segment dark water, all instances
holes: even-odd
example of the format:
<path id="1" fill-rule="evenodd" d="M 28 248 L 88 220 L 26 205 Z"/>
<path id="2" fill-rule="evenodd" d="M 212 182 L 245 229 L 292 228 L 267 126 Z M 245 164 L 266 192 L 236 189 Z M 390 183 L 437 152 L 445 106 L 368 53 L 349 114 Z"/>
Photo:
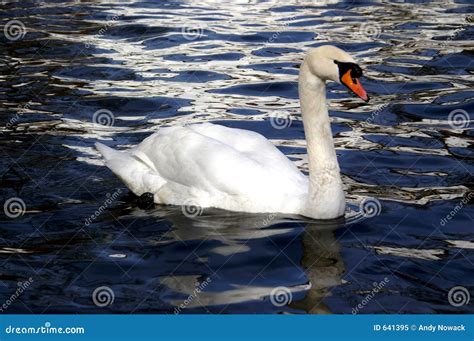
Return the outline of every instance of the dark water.
<path id="1" fill-rule="evenodd" d="M 0 103 L 1 197 L 5 210 L 0 219 L 0 304 L 7 301 L 6 313 L 309 313 L 352 313 L 357 308 L 359 313 L 474 313 L 473 303 L 450 304 L 448 292 L 457 285 L 474 294 L 473 216 L 474 210 L 469 190 L 473 185 L 473 84 L 474 60 L 472 16 L 474 8 L 469 1 L 366 3 L 356 1 L 338 2 L 208 2 L 2 1 L 0 15 L 3 30 L 0 35 Z M 250 215 L 207 209 L 195 215 L 184 215 L 180 207 L 160 207 L 142 211 L 123 185 L 102 164 L 93 144 L 98 140 L 119 148 L 136 144 L 163 125 L 211 121 L 228 126 L 254 130 L 271 139 L 302 168 L 307 170 L 303 129 L 298 110 L 296 75 L 305 50 L 329 42 L 353 54 L 365 70 L 365 86 L 373 100 L 366 106 L 337 85 L 328 86 L 333 131 L 350 208 L 345 221 L 323 222 L 306 221 L 301 217 Z M 289 127 L 277 130 L 271 122 L 275 111 L 292 114 Z M 93 291 L 103 286 L 109 287 L 97 305 Z M 375 204 L 375 214 L 364 214 L 362 203 Z M 28 287 L 11 301 L 19 287 Z"/>

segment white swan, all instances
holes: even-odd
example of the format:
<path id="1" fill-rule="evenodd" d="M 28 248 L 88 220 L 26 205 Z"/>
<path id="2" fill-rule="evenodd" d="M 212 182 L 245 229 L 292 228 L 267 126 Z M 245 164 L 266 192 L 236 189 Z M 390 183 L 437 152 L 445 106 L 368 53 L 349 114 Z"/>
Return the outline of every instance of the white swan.
<path id="1" fill-rule="evenodd" d="M 345 200 L 326 103 L 326 89 L 325 82 L 329 80 L 344 84 L 362 99 L 368 102 L 368 96 L 358 80 L 362 73 L 361 69 L 347 53 L 333 46 L 321 46 L 308 52 L 300 68 L 299 77 L 299 92 L 309 163 L 309 177 L 300 172 L 296 166 L 267 139 L 256 132 L 226 127 L 209 123 L 161 128 L 132 149 L 125 151 L 117 151 L 99 143 L 95 145 L 104 158 L 107 166 L 121 179 L 132 192 L 139 196 L 148 192 L 152 193 L 154 202 L 159 204 L 190 205 L 256 213 L 273 212 L 301 215 L 317 219 L 330 219 L 342 216 L 345 210 Z"/>

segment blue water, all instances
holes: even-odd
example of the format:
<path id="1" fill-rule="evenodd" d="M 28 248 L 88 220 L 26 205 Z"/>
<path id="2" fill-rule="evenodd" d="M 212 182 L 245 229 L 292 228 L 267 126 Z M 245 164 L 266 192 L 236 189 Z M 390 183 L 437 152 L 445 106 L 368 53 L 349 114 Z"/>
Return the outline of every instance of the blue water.
<path id="1" fill-rule="evenodd" d="M 431 3 L 417 2 L 284 2 L 236 2 L 230 5 L 217 2 L 120 2 L 2 1 L 0 15 L 3 29 L 17 19 L 24 27 L 0 36 L 0 102 L 1 198 L 6 212 L 0 216 L 0 307 L 3 313 L 350 313 L 375 313 L 474 313 L 473 305 L 465 300 L 460 306 L 450 303 L 449 290 L 459 286 L 474 294 L 473 175 L 473 77 L 473 7 L 469 1 Z M 333 132 L 349 206 L 346 219 L 320 223 L 300 217 L 276 215 L 252 215 L 205 208 L 194 216 L 183 213 L 182 207 L 160 206 L 150 210 L 139 209 L 136 199 L 102 163 L 93 145 L 96 140 L 118 148 L 133 146 L 164 125 L 210 122 L 257 131 L 270 139 L 303 170 L 307 170 L 303 129 L 298 107 L 297 78 L 299 64 L 308 48 L 331 43 L 351 53 L 364 69 L 363 83 L 372 100 L 366 105 L 338 85 L 329 84 L 328 93 Z M 272 124 L 274 112 L 291 113 L 290 125 L 278 130 Z M 364 199 L 380 205 L 375 215 L 362 214 Z M 97 304 L 94 291 L 104 286 L 109 289 L 105 304 Z M 10 198 L 20 199 L 20 211 L 9 212 L 7 203 Z M 11 296 L 28 282 L 28 287 L 12 300 Z M 462 115 L 457 123 L 449 118 L 452 112 Z M 373 298 L 366 297 L 380 286 Z"/>

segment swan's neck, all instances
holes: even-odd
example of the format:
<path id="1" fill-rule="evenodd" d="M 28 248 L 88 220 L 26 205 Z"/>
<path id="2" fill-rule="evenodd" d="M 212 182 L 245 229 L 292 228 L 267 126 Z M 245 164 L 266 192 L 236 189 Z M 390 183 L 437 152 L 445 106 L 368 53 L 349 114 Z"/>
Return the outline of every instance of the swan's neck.
<path id="1" fill-rule="evenodd" d="M 308 198 L 304 214 L 315 217 L 328 219 L 337 217 L 343 215 L 345 207 L 345 202 L 344 195 L 338 162 L 334 145 L 326 101 L 326 89 L 325 82 L 319 78 L 311 74 L 307 65 L 303 63 L 300 70 L 299 81 L 299 94 L 301 105 L 302 116 L 307 144 L 307 149 L 309 168 L 309 185 Z"/>

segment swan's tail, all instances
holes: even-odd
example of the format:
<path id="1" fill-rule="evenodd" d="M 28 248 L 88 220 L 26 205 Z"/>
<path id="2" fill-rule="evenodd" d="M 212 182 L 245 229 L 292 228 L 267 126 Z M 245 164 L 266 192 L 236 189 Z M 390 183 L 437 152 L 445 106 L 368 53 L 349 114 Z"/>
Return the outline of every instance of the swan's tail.
<path id="1" fill-rule="evenodd" d="M 150 165 L 151 161 L 147 160 L 145 162 L 136 156 L 126 151 L 118 151 L 98 142 L 94 145 L 102 155 L 106 165 L 134 194 L 139 196 L 146 192 L 156 193 L 156 192 L 165 182 Z"/>
<path id="2" fill-rule="evenodd" d="M 100 152 L 107 163 L 112 161 L 115 160 L 122 160 L 124 161 L 131 157 L 127 155 L 126 154 L 126 153 L 115 150 L 101 143 L 97 142 L 95 144 L 96 149 Z"/>

